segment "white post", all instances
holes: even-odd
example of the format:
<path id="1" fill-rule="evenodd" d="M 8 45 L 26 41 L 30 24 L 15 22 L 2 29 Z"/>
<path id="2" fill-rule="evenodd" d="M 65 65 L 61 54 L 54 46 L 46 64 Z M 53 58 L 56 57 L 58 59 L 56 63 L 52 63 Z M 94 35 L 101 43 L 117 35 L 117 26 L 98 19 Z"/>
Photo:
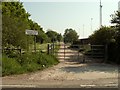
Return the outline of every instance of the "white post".
<path id="1" fill-rule="evenodd" d="M 100 1 L 100 29 L 102 26 L 102 9 L 101 0 Z"/>

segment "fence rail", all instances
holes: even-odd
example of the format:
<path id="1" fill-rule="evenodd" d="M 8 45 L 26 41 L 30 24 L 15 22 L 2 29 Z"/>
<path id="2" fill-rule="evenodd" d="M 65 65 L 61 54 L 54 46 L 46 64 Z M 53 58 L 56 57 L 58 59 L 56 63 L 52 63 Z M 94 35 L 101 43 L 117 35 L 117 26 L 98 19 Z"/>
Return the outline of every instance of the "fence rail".
<path id="1" fill-rule="evenodd" d="M 53 53 L 57 53 L 58 54 L 58 58 L 61 59 L 65 59 L 63 60 L 70 59 L 75 59 L 79 61 L 78 59 L 80 59 L 82 57 L 82 59 L 83 57 L 82 62 L 84 62 L 89 58 L 95 58 L 100 59 L 107 60 L 107 45 L 71 45 L 61 44 L 60 47 L 61 45 L 59 52 L 58 51 Z M 52 49 L 49 49 L 49 53 L 50 51 Z M 83 56 L 80 55 L 82 54 Z"/>

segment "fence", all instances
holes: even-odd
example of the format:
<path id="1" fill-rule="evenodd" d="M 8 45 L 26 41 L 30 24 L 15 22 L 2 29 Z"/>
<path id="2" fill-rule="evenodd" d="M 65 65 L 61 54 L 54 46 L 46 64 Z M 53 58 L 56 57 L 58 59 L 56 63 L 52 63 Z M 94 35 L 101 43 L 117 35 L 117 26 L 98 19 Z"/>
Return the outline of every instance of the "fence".
<path id="1" fill-rule="evenodd" d="M 101 59 L 105 61 L 106 59 L 107 61 L 107 44 L 106 46 L 104 45 L 73 45 L 61 44 L 59 50 L 60 51 L 55 52 L 53 48 L 52 47 L 54 46 L 50 45 L 49 44 L 48 48 L 49 46 L 48 51 L 49 54 L 52 53 L 53 50 L 53 53 L 58 55 L 58 59 L 73 61 L 83 62 L 87 61 L 94 59 Z M 55 44 L 54 47 L 56 46 Z"/>
<path id="2" fill-rule="evenodd" d="M 23 50 L 19 49 L 7 48 L 5 49 L 1 49 L 3 53 L 10 54 L 11 54 L 11 55 L 16 53 L 20 55 L 21 57 L 22 51 Z M 13 51 L 14 51 L 14 52 L 13 53 Z M 15 52 L 16 51 L 18 52 Z"/>
<path id="3" fill-rule="evenodd" d="M 60 48 L 60 43 L 51 43 L 53 44 L 48 44 L 47 49 L 47 54 L 57 55 L 57 53 Z"/>
<path id="4" fill-rule="evenodd" d="M 55 45 L 54 47 L 55 44 L 48 44 L 48 46 L 47 53 L 50 54 L 54 54 L 54 49 Z"/>
<path id="5" fill-rule="evenodd" d="M 84 54 L 86 59 L 88 58 L 101 59 L 104 61 L 106 61 L 108 56 L 107 53 L 108 49 L 107 51 L 107 45 L 90 45 L 91 49 L 91 50 L 88 51 Z"/>

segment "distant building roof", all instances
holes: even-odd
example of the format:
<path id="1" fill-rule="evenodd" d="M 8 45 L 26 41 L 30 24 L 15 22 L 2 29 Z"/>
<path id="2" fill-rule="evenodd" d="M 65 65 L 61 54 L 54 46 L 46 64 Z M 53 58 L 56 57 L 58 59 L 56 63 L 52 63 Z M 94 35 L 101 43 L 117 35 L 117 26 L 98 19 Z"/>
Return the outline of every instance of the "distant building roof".
<path id="1" fill-rule="evenodd" d="M 89 39 L 87 38 L 81 38 L 83 39 L 79 39 L 81 44 L 89 44 Z"/>

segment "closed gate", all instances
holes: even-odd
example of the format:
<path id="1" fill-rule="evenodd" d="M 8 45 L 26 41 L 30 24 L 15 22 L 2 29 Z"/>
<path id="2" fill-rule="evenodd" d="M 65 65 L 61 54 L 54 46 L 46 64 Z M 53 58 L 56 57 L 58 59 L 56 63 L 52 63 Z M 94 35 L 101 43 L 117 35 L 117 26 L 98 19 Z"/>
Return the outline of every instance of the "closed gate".
<path id="1" fill-rule="evenodd" d="M 64 60 L 74 62 L 88 62 L 93 60 L 97 60 L 101 61 L 100 60 L 104 61 L 107 60 L 107 46 L 103 45 L 77 45 L 63 44 L 54 44 L 54 46 L 52 44 L 50 48 L 52 47 L 56 48 L 55 47 L 59 47 L 59 50 L 51 49 L 53 50 L 51 50 L 53 54 L 53 51 L 55 56 L 56 54 L 59 60 Z"/>
<path id="2" fill-rule="evenodd" d="M 68 44 L 61 44 L 60 47 L 59 51 L 57 52 L 58 58 L 62 60 L 74 61 L 76 61 L 74 62 L 79 61 L 79 54 L 78 49 L 70 47 L 72 46 Z"/>

